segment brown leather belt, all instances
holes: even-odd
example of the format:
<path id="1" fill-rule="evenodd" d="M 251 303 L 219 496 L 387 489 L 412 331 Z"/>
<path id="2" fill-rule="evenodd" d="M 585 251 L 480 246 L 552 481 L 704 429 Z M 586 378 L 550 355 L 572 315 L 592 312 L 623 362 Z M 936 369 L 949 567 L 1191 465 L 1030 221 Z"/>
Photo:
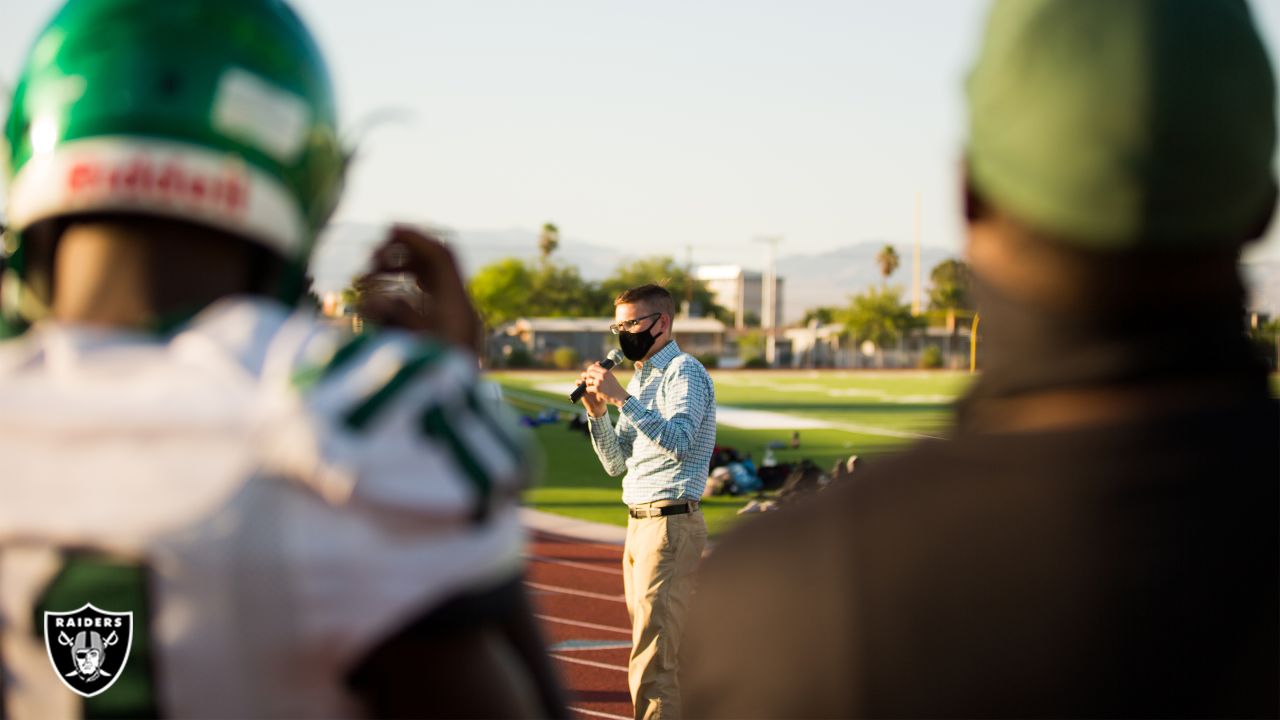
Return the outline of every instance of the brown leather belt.
<path id="1" fill-rule="evenodd" d="M 691 513 L 699 510 L 700 504 L 696 501 L 691 501 L 683 503 L 658 507 L 629 507 L 629 512 L 631 518 L 642 519 Z"/>

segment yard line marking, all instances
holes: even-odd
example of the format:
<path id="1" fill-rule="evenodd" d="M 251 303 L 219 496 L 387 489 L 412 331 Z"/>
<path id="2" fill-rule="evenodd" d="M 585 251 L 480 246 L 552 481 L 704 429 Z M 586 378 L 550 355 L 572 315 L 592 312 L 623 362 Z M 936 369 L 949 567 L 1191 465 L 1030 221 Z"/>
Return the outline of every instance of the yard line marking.
<path id="1" fill-rule="evenodd" d="M 938 439 L 940 436 L 851 423 L 840 423 L 794 415 L 787 413 L 740 408 L 729 406 L 718 406 L 717 411 L 717 424 L 748 429 L 834 429 L 857 434 L 873 435 L 901 439 Z M 532 402 L 538 402 L 546 406 L 559 406 L 558 402 L 554 403 L 543 398 L 504 389 L 505 394 Z M 545 389 L 541 386 L 537 389 Z"/>
<path id="2" fill-rule="evenodd" d="M 526 585 L 532 588 L 549 592 L 566 594 L 578 596 L 624 603 L 626 599 L 621 595 L 611 595 L 548 585 L 526 581 Z"/>
<path id="3" fill-rule="evenodd" d="M 825 429 L 832 425 L 827 421 L 793 415 L 781 412 L 741 408 L 730 406 L 718 406 L 716 410 L 717 424 L 748 429 Z"/>
<path id="4" fill-rule="evenodd" d="M 620 576 L 622 575 L 622 570 L 618 568 L 608 567 L 600 567 L 587 563 L 527 554 L 523 557 L 533 562 L 561 565 L 596 572 Z"/>
<path id="5" fill-rule="evenodd" d="M 541 396 L 515 390 L 504 386 L 502 390 L 504 396 L 545 407 L 553 408 L 567 412 L 577 412 L 576 407 L 566 410 L 567 404 L 559 400 L 554 400 Z M 548 385 L 546 390 L 540 386 L 539 388 L 546 392 L 550 392 Z M 560 394 L 558 389 L 555 394 Z"/>
<path id="6" fill-rule="evenodd" d="M 632 720 L 632 716 L 623 716 L 604 712 L 588 710 L 586 709 L 570 706 L 569 710 L 576 712 L 595 717 L 607 718 L 611 720 Z"/>
<path id="7" fill-rule="evenodd" d="M 550 657 L 566 662 L 613 670 L 628 673 L 628 668 L 623 666 L 599 662 L 566 656 L 553 653 L 549 653 Z"/>
<path id="8" fill-rule="evenodd" d="M 617 633 L 629 636 L 633 633 L 630 629 L 609 626 L 571 619 L 539 614 L 535 614 L 536 618 L 546 621 L 551 622 Z"/>
<path id="9" fill-rule="evenodd" d="M 737 408 L 730 406 L 718 406 L 717 411 L 717 424 L 748 429 L 833 429 L 860 434 L 875 435 L 900 439 L 936 438 L 937 436 L 854 423 L 834 422 L 779 412 Z"/>
<path id="10" fill-rule="evenodd" d="M 829 427 L 849 432 L 905 439 L 943 439 L 943 436 L 905 431 L 900 431 L 863 425 L 847 423 L 831 423 Z"/>

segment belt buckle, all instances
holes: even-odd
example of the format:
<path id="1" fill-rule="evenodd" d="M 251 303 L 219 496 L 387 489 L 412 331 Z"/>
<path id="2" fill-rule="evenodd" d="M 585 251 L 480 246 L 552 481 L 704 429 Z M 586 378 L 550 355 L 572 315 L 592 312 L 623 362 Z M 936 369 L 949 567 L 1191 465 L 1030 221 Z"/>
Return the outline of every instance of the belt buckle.
<path id="1" fill-rule="evenodd" d="M 691 514 L 697 510 L 699 503 L 695 501 L 685 501 L 676 504 L 659 506 L 650 505 L 640 508 L 628 508 L 630 516 L 637 519 L 647 519 L 679 514 Z M 678 507 L 682 510 L 674 510 Z"/>

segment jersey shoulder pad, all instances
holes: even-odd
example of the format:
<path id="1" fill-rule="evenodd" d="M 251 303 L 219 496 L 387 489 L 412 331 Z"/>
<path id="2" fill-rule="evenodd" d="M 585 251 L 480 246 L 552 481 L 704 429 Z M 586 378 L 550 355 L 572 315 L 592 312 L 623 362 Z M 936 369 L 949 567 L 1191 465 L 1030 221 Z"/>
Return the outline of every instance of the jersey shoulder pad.
<path id="1" fill-rule="evenodd" d="M 287 349 L 286 358 L 270 362 L 266 381 L 276 386 L 287 401 L 275 420 L 295 435 L 286 443 L 295 471 L 311 466 L 304 474 L 321 479 L 326 495 L 391 505 L 400 510 L 482 518 L 495 507 L 510 504 L 527 483 L 529 443 L 522 430 L 484 388 L 474 356 L 428 336 L 393 330 L 370 330 L 357 335 L 329 326 L 317 325 Z"/>

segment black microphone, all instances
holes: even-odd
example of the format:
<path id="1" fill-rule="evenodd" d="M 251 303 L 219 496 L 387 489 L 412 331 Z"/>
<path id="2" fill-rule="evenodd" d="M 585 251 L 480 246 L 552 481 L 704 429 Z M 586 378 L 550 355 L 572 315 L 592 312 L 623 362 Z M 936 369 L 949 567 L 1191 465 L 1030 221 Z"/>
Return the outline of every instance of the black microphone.
<path id="1" fill-rule="evenodd" d="M 610 351 L 605 359 L 601 360 L 598 364 L 606 370 L 610 369 L 623 360 L 623 354 L 616 348 Z M 569 396 L 571 403 L 577 404 L 585 393 L 587 388 L 585 382 L 579 384 Z"/>

